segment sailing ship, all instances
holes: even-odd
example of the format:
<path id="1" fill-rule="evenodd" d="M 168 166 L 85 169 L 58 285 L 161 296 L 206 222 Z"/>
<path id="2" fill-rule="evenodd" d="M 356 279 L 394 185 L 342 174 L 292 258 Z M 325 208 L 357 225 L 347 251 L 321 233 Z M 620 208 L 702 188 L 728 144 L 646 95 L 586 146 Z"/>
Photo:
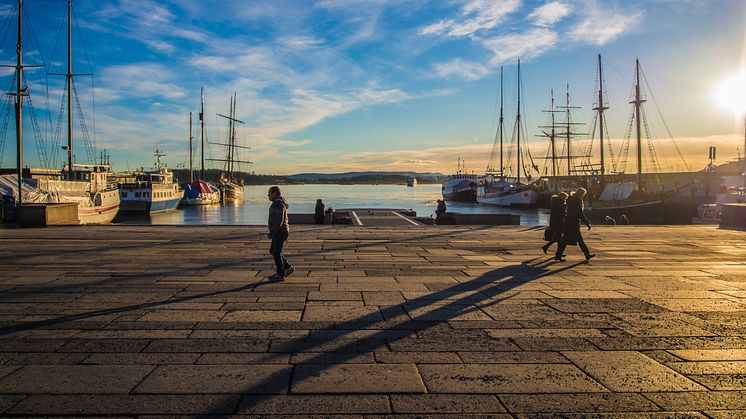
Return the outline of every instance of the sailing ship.
<path id="1" fill-rule="evenodd" d="M 442 186 L 442 194 L 445 200 L 449 201 L 473 203 L 477 203 L 477 188 L 480 180 L 476 174 L 467 174 L 465 168 L 465 163 L 459 156 L 457 164 L 457 170 L 455 174 L 448 175 Z"/>
<path id="2" fill-rule="evenodd" d="M 199 179 L 194 180 L 193 175 L 193 164 L 192 160 L 193 150 L 192 144 L 193 140 L 192 129 L 192 114 L 190 113 L 189 157 L 190 162 L 189 173 L 189 182 L 184 187 L 184 193 L 181 201 L 181 205 L 190 206 L 211 205 L 220 203 L 220 191 L 216 186 L 204 180 L 205 173 L 204 164 L 205 159 L 204 150 L 205 131 L 204 120 L 204 89 L 201 89 L 201 106 L 199 115 L 201 128 L 201 165 Z"/>
<path id="3" fill-rule="evenodd" d="M 129 174 L 120 185 L 120 194 L 121 200 L 120 213 L 155 214 L 175 210 L 179 204 L 182 194 L 178 184 L 174 179 L 173 174 L 161 161 L 161 157 L 167 156 L 157 149 L 154 154 L 157 160 L 155 170 L 145 171 Z"/>
<path id="4" fill-rule="evenodd" d="M 73 87 L 73 77 L 79 75 L 72 72 L 72 0 L 67 0 L 67 72 L 61 75 L 66 77 L 67 121 L 67 146 L 63 147 L 67 153 L 68 160 L 61 172 L 47 173 L 41 179 L 34 179 L 35 186 L 49 195 L 47 202 L 73 202 L 78 204 L 78 219 L 81 224 L 98 223 L 107 223 L 112 221 L 118 212 L 120 203 L 119 192 L 116 183 L 110 179 L 111 173 L 109 164 L 78 164 L 73 161 L 73 97 L 78 95 Z M 24 66 L 22 62 L 23 50 L 22 36 L 23 2 L 18 0 L 18 34 L 16 75 L 16 93 L 11 94 L 16 97 L 16 122 L 18 181 L 20 191 L 22 182 L 23 145 L 23 97 L 28 95 L 28 86 L 24 87 L 23 72 Z M 77 102 L 80 120 L 80 126 L 85 140 L 90 144 L 90 139 L 79 101 Z M 18 207 L 23 205 L 23 196 L 19 196 Z"/>
<path id="5" fill-rule="evenodd" d="M 633 120 L 635 128 L 637 171 L 634 181 L 622 173 L 616 173 L 614 181 L 609 181 L 605 165 L 603 150 L 603 132 L 605 125 L 603 121 L 603 110 L 608 109 L 603 102 L 603 77 L 599 76 L 599 99 L 595 109 L 599 114 L 598 122 L 601 145 L 600 177 L 598 181 L 601 191 L 597 198 L 591 200 L 587 212 L 590 220 L 599 223 L 609 217 L 616 219 L 623 217 L 636 224 L 689 223 L 697 205 L 690 203 L 676 203 L 675 199 L 684 191 L 695 185 L 691 175 L 685 183 L 667 189 L 657 175 L 643 174 L 643 125 L 648 131 L 648 126 L 642 105 L 647 101 L 643 96 L 641 82 L 641 72 L 639 60 L 636 60 L 635 69 L 634 99 L 630 102 L 633 106 L 630 127 Z M 654 169 L 658 166 L 654 147 L 647 132 L 648 148 L 650 155 L 650 162 Z M 623 147 L 623 165 L 626 166 L 626 154 L 629 148 L 629 135 Z M 599 54 L 598 65 L 601 76 L 601 58 Z"/>
<path id="6" fill-rule="evenodd" d="M 236 124 L 239 123 L 243 124 L 244 122 L 236 118 L 236 93 L 231 97 L 230 110 L 228 116 L 220 114 L 217 115 L 224 118 L 229 121 L 228 134 L 226 143 L 211 143 L 226 147 L 227 154 L 225 159 L 207 159 L 213 161 L 219 161 L 225 164 L 224 169 L 218 182 L 218 186 L 221 202 L 228 204 L 242 204 L 244 201 L 244 183 L 243 179 L 238 179 L 235 174 L 235 163 L 245 163 L 252 164 L 250 161 L 239 160 L 236 156 L 237 149 L 250 149 L 250 147 L 241 146 L 236 143 Z"/>
<path id="7" fill-rule="evenodd" d="M 477 193 L 477 198 L 480 203 L 504 206 L 515 206 L 530 207 L 536 205 L 538 196 L 531 184 L 521 182 L 521 169 L 526 172 L 521 163 L 521 124 L 521 76 L 519 59 L 518 64 L 518 77 L 517 82 L 518 88 L 517 113 L 514 131 L 516 142 L 517 169 L 513 177 L 505 177 L 505 172 L 503 156 L 504 118 L 503 107 L 503 70 L 501 66 L 500 99 L 500 115 L 494 143 L 485 176 L 479 182 Z M 494 166 L 499 143 L 499 157 L 500 165 L 497 171 Z"/>

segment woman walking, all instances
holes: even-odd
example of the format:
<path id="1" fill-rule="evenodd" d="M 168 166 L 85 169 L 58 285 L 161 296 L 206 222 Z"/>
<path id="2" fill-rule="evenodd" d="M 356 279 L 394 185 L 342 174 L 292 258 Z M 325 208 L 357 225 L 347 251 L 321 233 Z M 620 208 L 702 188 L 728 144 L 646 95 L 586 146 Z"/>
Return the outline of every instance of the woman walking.
<path id="1" fill-rule="evenodd" d="M 560 193 L 552 196 L 550 202 L 550 217 L 548 231 L 549 229 L 549 240 L 542 248 L 544 254 L 547 254 L 549 248 L 553 243 L 561 243 L 565 220 L 566 204 L 568 196 L 564 191 Z"/>
<path id="2" fill-rule="evenodd" d="M 571 193 L 566 202 L 566 214 L 564 228 L 564 233 L 556 252 L 554 260 L 563 261 L 563 253 L 567 245 L 578 245 L 585 256 L 586 261 L 594 257 L 596 254 L 591 254 L 583 239 L 580 229 L 581 222 L 587 226 L 590 231 L 591 225 L 584 214 L 583 207 L 583 201 L 587 193 L 584 188 L 578 188 L 575 192 Z"/>

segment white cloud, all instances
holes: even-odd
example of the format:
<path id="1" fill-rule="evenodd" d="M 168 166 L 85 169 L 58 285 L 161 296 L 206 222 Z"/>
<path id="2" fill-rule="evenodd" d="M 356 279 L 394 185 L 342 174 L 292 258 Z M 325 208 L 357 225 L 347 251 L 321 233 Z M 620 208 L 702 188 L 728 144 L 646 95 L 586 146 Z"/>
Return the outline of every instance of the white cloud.
<path id="1" fill-rule="evenodd" d="M 445 78 L 456 76 L 468 80 L 474 80 L 482 78 L 490 72 L 489 68 L 477 62 L 468 62 L 458 58 L 457 58 L 447 62 L 435 64 L 433 68 L 437 76 Z"/>
<path id="2" fill-rule="evenodd" d="M 552 1 L 537 8 L 531 13 L 527 17 L 533 19 L 535 24 L 539 26 L 551 26 L 570 14 L 571 10 L 568 5 L 560 1 Z"/>
<path id="3" fill-rule="evenodd" d="M 106 67 L 101 72 L 101 87 L 96 90 L 104 94 L 103 99 L 108 98 L 112 100 L 122 98 L 149 98 L 180 99 L 186 96 L 183 88 L 171 82 L 179 78 L 166 66 L 154 63 L 143 62 L 117 66 Z"/>
<path id="4" fill-rule="evenodd" d="M 463 5 L 461 9 L 461 20 L 445 19 L 425 27 L 420 30 L 420 34 L 427 35 L 440 34 L 452 37 L 466 37 L 474 35 L 480 31 L 493 29 L 506 18 L 506 16 L 515 11 L 521 6 L 521 0 L 467 0 Z"/>
<path id="5" fill-rule="evenodd" d="M 558 36 L 556 32 L 545 28 L 537 28 L 524 33 L 503 35 L 485 39 L 482 40 L 482 44 L 492 52 L 493 56 L 489 62 L 493 65 L 497 65 L 520 58 L 531 58 L 539 55 L 552 48 L 558 42 Z"/>
<path id="6" fill-rule="evenodd" d="M 642 11 L 632 11 L 622 12 L 612 7 L 601 6 L 597 0 L 587 0 L 582 10 L 583 18 L 571 29 L 568 34 L 571 39 L 579 42 L 597 45 L 603 45 L 616 39 L 623 34 L 630 31 L 639 24 L 643 17 Z"/>

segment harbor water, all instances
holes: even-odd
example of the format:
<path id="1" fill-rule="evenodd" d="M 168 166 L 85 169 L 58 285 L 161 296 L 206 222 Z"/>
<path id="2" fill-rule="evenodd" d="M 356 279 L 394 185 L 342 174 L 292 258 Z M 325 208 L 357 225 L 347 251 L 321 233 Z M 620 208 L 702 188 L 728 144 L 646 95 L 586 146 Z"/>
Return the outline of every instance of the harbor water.
<path id="1" fill-rule="evenodd" d="M 420 216 L 434 216 L 437 200 L 441 198 L 441 185 L 437 184 L 408 187 L 404 185 L 347 185 L 306 184 L 302 185 L 281 185 L 282 193 L 290 204 L 289 213 L 313 213 L 317 199 L 322 199 L 327 208 L 341 209 L 348 208 L 379 208 L 412 209 Z M 211 225 L 266 225 L 268 207 L 267 192 L 268 186 L 262 185 L 245 186 L 244 204 L 183 207 L 168 213 L 145 216 L 129 216 L 115 221 L 120 224 Z M 541 209 L 527 209 L 507 208 L 485 205 L 453 202 L 448 204 L 448 211 L 453 212 L 476 214 L 491 214 L 504 213 L 521 215 L 521 225 L 548 224 L 548 211 Z"/>

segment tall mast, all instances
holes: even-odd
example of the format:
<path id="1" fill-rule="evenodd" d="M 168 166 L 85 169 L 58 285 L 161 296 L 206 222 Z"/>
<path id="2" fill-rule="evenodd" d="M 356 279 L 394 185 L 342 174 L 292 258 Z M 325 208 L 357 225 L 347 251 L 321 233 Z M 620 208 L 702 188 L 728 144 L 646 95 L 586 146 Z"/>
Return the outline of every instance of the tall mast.
<path id="1" fill-rule="evenodd" d="M 18 2 L 18 25 L 17 48 L 16 83 L 17 89 L 15 95 L 15 118 L 16 128 L 17 150 L 17 169 L 18 191 L 17 205 L 20 207 L 22 204 L 22 175 L 23 153 L 22 116 L 23 97 L 24 93 L 22 87 L 23 74 L 22 53 L 22 10 L 23 2 L 20 0 Z"/>
<path id="2" fill-rule="evenodd" d="M 517 115 L 516 119 L 517 129 L 517 183 L 520 183 L 521 167 L 521 157 L 520 138 L 521 116 L 521 85 L 520 62 L 520 58 L 518 61 L 518 75 L 517 90 L 518 94 L 517 105 Z"/>
<path id="3" fill-rule="evenodd" d="M 192 131 L 193 118 L 192 111 L 189 114 L 189 173 L 189 183 L 193 183 L 193 144 L 192 146 L 193 140 L 193 129 Z"/>
<path id="4" fill-rule="evenodd" d="M 641 105 L 646 101 L 641 99 L 640 92 L 639 59 L 636 59 L 635 82 L 635 100 L 631 102 L 635 107 L 636 136 L 637 144 L 637 156 L 638 190 L 642 191 L 642 151 L 641 128 Z"/>
<path id="5" fill-rule="evenodd" d="M 571 157 L 571 145 L 570 141 L 571 137 L 570 104 L 569 85 L 568 83 L 566 86 L 566 140 L 567 162 L 567 173 L 568 177 L 571 176 Z"/>
<path id="6" fill-rule="evenodd" d="M 200 113 L 201 135 L 201 163 L 200 176 L 200 180 L 204 180 L 204 160 L 205 162 L 204 153 L 204 138 L 205 134 L 204 121 L 204 88 L 201 88 L 201 107 Z"/>
<path id="7" fill-rule="evenodd" d="M 67 0 L 67 12 L 68 48 L 68 56 L 66 80 L 67 84 L 67 107 L 68 115 L 67 126 L 68 142 L 67 146 L 69 179 L 72 180 L 73 166 L 73 132 L 72 109 L 72 97 L 73 93 L 72 88 L 73 75 L 72 70 L 72 45 L 71 4 L 72 0 Z"/>
<path id="8" fill-rule="evenodd" d="M 499 128 L 500 152 L 500 179 L 502 180 L 504 177 L 503 154 L 503 138 L 504 132 L 503 123 L 504 119 L 503 114 L 503 66 L 501 66 L 500 89 L 500 105 Z"/>
<path id="9" fill-rule="evenodd" d="M 235 120 L 236 116 L 236 95 L 235 91 L 232 100 L 232 108 L 231 110 L 232 114 L 230 139 L 229 154 L 230 152 L 229 163 L 229 178 L 233 178 L 234 165 L 235 153 L 235 146 L 236 124 Z"/>
<path id="10" fill-rule="evenodd" d="M 555 136 L 556 136 L 555 125 L 555 115 L 554 117 L 555 110 L 553 92 L 552 88 L 550 92 L 551 96 L 551 104 L 550 108 L 551 122 L 551 127 L 550 142 L 551 146 L 552 162 L 552 176 L 556 183 L 557 170 Z"/>
<path id="11" fill-rule="evenodd" d="M 608 109 L 608 107 L 604 106 L 603 97 L 603 77 L 601 59 L 601 54 L 598 54 L 598 71 L 599 81 L 598 100 L 598 104 L 596 108 L 593 108 L 598 114 L 597 122 L 599 126 L 600 163 L 600 169 L 601 181 L 603 184 L 603 178 L 605 174 L 604 142 L 604 110 Z"/>

